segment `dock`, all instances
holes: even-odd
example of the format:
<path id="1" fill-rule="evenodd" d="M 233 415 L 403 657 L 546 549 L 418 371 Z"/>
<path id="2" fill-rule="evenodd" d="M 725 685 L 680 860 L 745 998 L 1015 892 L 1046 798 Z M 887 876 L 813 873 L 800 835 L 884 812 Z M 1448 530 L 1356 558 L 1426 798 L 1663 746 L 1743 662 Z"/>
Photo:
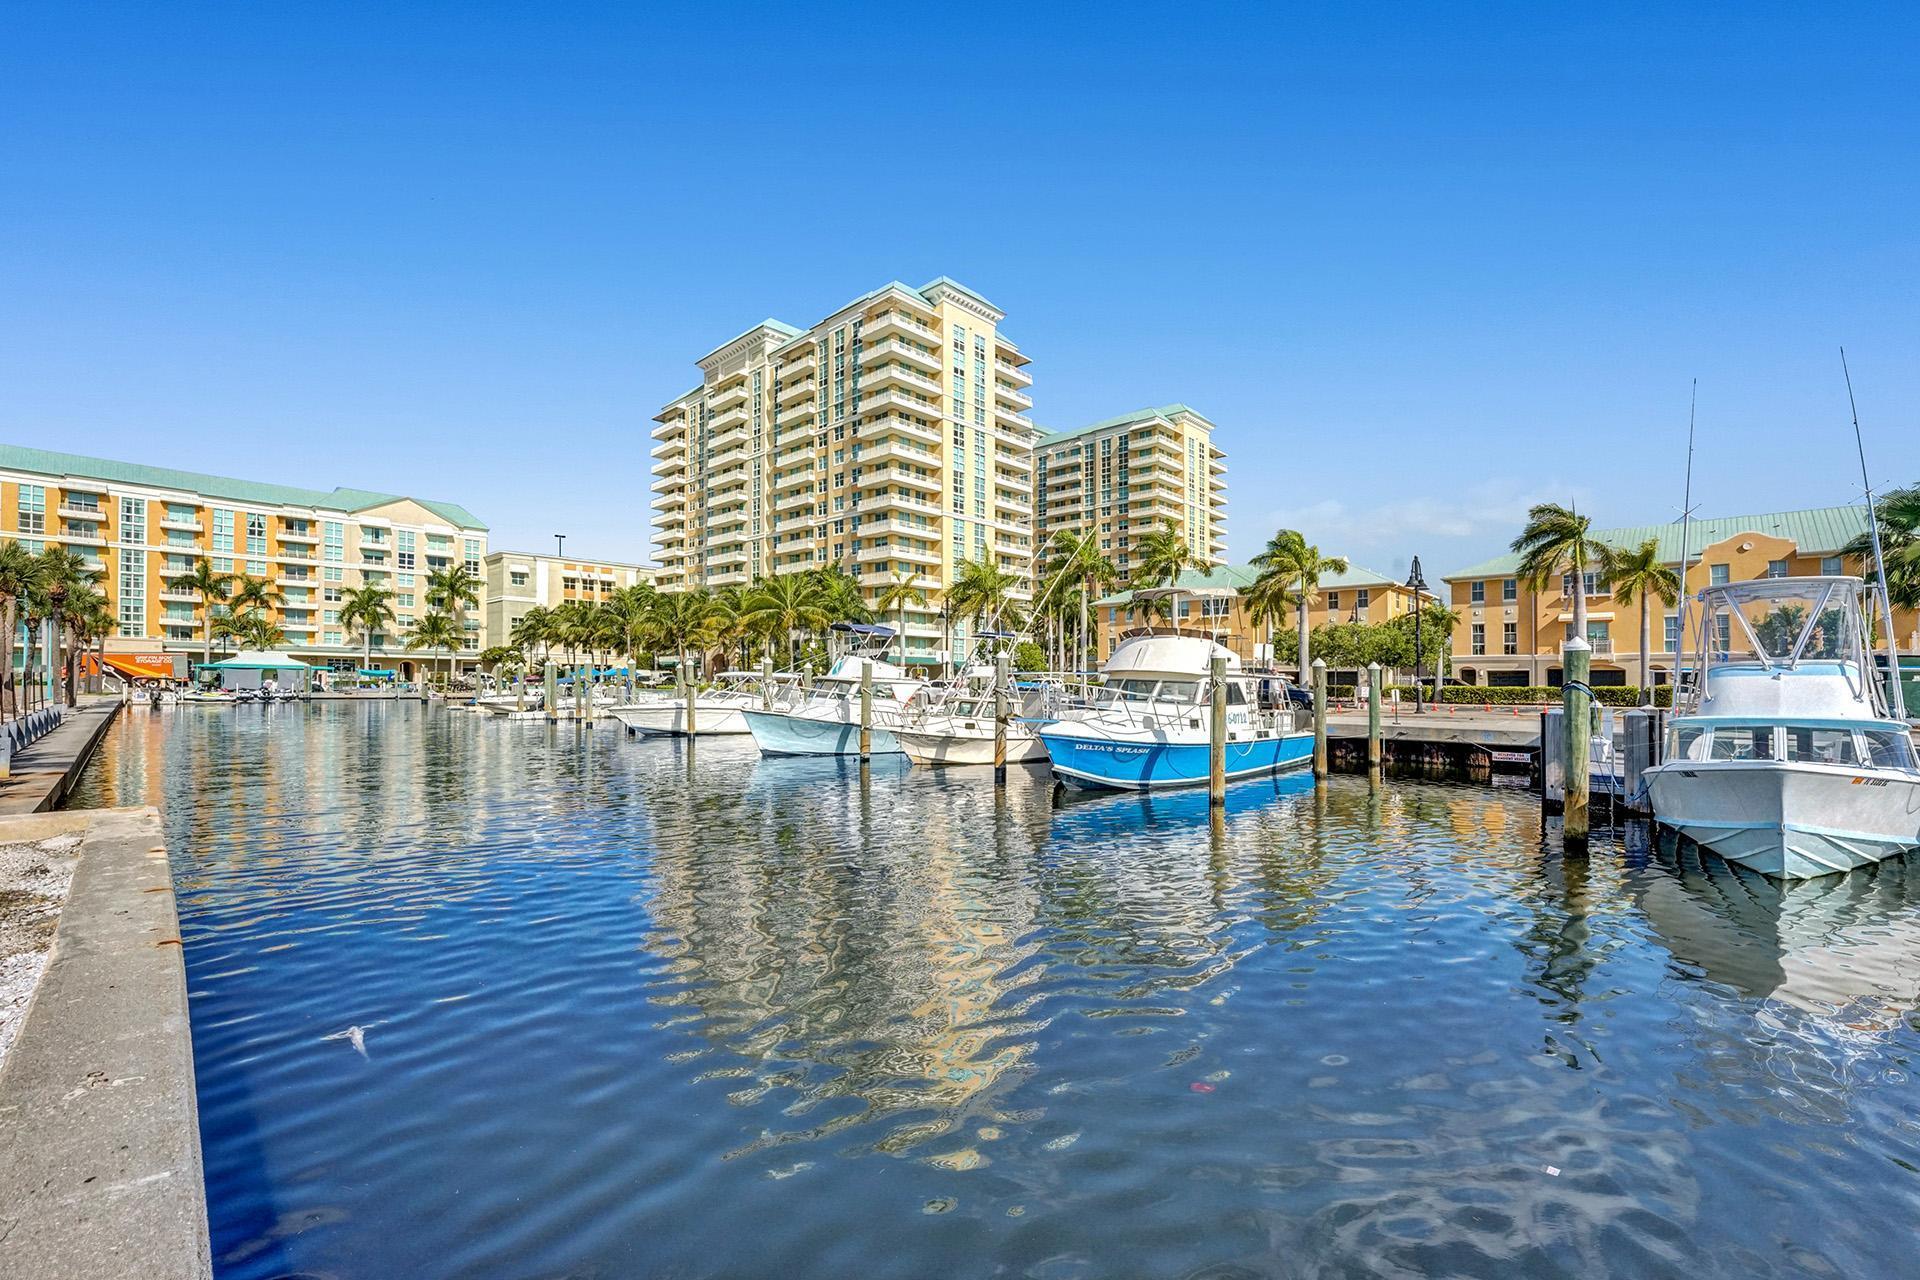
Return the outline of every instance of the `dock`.
<path id="1" fill-rule="evenodd" d="M 0 779 L 0 816 L 39 813 L 57 808 L 67 797 L 122 704 L 118 698 L 96 698 L 66 710 L 58 727 L 11 756 L 10 775 Z"/>

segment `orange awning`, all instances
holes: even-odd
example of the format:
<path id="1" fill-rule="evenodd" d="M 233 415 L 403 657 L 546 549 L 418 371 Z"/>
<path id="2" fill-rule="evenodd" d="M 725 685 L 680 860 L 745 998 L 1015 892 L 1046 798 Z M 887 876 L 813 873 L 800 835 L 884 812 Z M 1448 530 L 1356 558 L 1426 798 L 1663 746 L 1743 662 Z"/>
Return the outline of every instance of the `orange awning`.
<path id="1" fill-rule="evenodd" d="M 156 662 L 123 655 L 106 654 L 104 658 L 105 665 L 125 676 L 138 679 L 173 679 L 172 661 Z"/>

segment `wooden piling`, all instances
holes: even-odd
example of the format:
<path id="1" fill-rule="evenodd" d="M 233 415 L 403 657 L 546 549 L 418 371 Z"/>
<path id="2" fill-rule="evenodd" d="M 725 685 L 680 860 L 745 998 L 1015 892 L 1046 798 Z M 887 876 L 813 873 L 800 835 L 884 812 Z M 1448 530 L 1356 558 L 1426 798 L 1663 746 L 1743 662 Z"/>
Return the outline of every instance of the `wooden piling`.
<path id="1" fill-rule="evenodd" d="M 690 738 L 697 736 L 697 687 L 690 675 L 683 677 L 685 734 Z"/>
<path id="2" fill-rule="evenodd" d="M 549 660 L 544 664 L 543 679 L 543 705 L 548 721 L 556 719 L 558 714 L 557 665 Z"/>
<path id="3" fill-rule="evenodd" d="M 771 657 L 763 657 L 760 664 L 762 687 L 763 708 L 770 711 L 773 706 L 772 683 L 772 673 L 773 665 Z"/>
<path id="4" fill-rule="evenodd" d="M 1367 671 L 1368 685 L 1368 719 L 1367 764 L 1370 777 L 1377 780 L 1383 766 L 1383 751 L 1381 705 L 1383 679 L 1379 662 L 1369 663 Z"/>
<path id="5" fill-rule="evenodd" d="M 1315 658 L 1312 663 L 1313 696 L 1314 702 L 1313 741 L 1313 771 L 1316 779 L 1325 779 L 1328 774 L 1327 723 L 1326 714 L 1327 692 L 1327 668 L 1324 658 Z"/>
<path id="6" fill-rule="evenodd" d="M 1223 806 L 1225 801 L 1226 779 L 1226 658 L 1224 654 L 1216 652 L 1211 660 L 1210 755 L 1209 796 L 1211 806 Z"/>
<path id="7" fill-rule="evenodd" d="M 1007 690 L 1009 676 L 1007 655 L 1003 652 L 995 657 L 995 671 L 994 712 L 995 718 L 994 741 L 994 773 L 996 786 L 1003 788 L 1006 780 L 1006 745 L 1008 716 L 1009 712 Z"/>
<path id="8" fill-rule="evenodd" d="M 1584 850 L 1587 844 L 1590 818 L 1590 694 L 1588 683 L 1591 666 L 1591 648 L 1585 637 L 1575 636 L 1564 643 L 1563 650 L 1563 726 L 1566 737 L 1564 760 L 1563 846 L 1570 849 Z"/>
<path id="9" fill-rule="evenodd" d="M 862 760 L 870 760 L 871 750 L 872 680 L 872 660 L 863 660 L 860 686 L 859 755 Z"/>

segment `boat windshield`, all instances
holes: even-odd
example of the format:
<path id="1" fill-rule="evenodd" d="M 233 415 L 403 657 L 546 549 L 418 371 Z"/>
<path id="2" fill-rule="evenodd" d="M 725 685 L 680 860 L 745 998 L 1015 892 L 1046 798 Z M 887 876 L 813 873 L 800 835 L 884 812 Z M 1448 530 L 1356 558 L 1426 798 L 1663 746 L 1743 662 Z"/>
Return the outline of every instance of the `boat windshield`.
<path id="1" fill-rule="evenodd" d="M 1151 678 L 1128 677 L 1115 680 L 1103 687 L 1110 700 L 1124 702 L 1172 701 L 1191 704 L 1198 696 L 1199 682 L 1188 680 L 1159 680 Z"/>
<path id="2" fill-rule="evenodd" d="M 1860 614 L 1853 585 L 1843 581 L 1815 579 L 1744 583 L 1739 591 L 1716 595 L 1709 603 L 1711 617 L 1706 639 L 1712 661 L 1719 663 L 1763 662 L 1774 666 L 1804 661 L 1856 659 L 1861 649 Z"/>
<path id="3" fill-rule="evenodd" d="M 1914 747 L 1907 733 L 1895 728 L 1854 728 L 1829 725 L 1721 725 L 1679 724 L 1669 732 L 1669 759 L 1696 761 L 1783 761 L 1844 766 L 1910 769 L 1915 767 Z"/>

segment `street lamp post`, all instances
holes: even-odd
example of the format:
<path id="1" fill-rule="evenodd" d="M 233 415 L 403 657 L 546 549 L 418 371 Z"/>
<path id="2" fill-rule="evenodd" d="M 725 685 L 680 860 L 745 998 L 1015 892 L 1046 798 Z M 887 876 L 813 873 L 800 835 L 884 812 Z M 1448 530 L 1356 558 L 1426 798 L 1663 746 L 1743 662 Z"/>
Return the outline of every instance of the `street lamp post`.
<path id="1" fill-rule="evenodd" d="M 564 542 L 567 535 L 557 533 L 553 535 L 556 541 L 556 557 L 564 557 Z"/>
<path id="2" fill-rule="evenodd" d="M 1411 570 L 1406 584 L 1414 593 L 1415 692 L 1415 714 L 1424 714 L 1423 688 L 1422 607 L 1421 593 L 1428 587 L 1423 578 L 1418 555 L 1412 558 Z"/>

